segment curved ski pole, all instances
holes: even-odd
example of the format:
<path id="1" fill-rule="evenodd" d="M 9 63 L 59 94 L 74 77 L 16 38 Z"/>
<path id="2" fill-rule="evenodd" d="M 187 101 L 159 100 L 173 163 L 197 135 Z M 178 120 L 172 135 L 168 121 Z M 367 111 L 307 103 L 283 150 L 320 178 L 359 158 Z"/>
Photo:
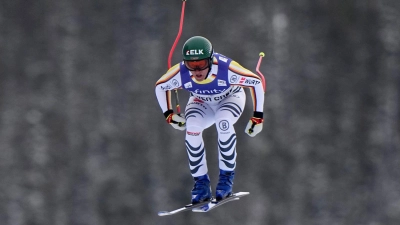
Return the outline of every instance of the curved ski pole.
<path id="1" fill-rule="evenodd" d="M 259 68 L 261 64 L 262 59 L 265 55 L 264 52 L 260 52 L 259 55 L 260 56 L 256 67 L 256 70 L 262 80 L 262 83 L 263 87 L 265 93 L 266 90 L 266 83 L 264 75 L 260 72 Z M 253 122 L 251 128 L 250 127 L 249 132 L 250 134 L 254 132 L 254 128 L 256 124 L 257 123 Z"/>
<path id="2" fill-rule="evenodd" d="M 261 77 L 264 90 L 265 93 L 266 90 L 266 83 L 264 75 L 260 72 L 259 68 L 261 64 L 262 59 L 265 55 L 264 52 L 260 52 L 259 55 L 260 56 L 257 64 L 256 69 L 257 72 L 260 76 Z"/>
<path id="3" fill-rule="evenodd" d="M 172 68 L 171 67 L 171 60 L 173 53 L 180 38 L 182 31 L 184 19 L 184 15 L 186 0 L 182 0 L 182 5 L 180 21 L 179 30 L 177 36 L 169 53 L 168 60 L 168 69 Z M 180 109 L 178 94 L 178 90 L 176 88 L 174 91 L 175 95 L 176 105 L 177 114 L 180 115 L 181 112 Z"/>

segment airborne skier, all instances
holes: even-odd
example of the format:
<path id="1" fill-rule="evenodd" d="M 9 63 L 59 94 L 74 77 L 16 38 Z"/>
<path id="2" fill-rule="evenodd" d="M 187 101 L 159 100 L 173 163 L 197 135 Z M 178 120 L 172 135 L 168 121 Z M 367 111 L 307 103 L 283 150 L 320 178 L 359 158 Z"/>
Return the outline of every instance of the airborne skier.
<path id="1" fill-rule="evenodd" d="M 252 96 L 254 112 L 245 129 L 245 133 L 253 137 L 262 130 L 263 122 L 264 88 L 260 77 L 242 66 L 235 61 L 225 56 L 215 52 L 211 43 L 208 39 L 200 36 L 194 36 L 185 42 L 182 51 L 183 61 L 170 68 L 156 83 L 155 89 L 157 100 L 168 123 L 178 130 L 186 130 L 185 142 L 188 155 L 190 172 L 194 179 L 194 186 L 191 192 L 192 197 L 191 201 L 193 205 L 212 199 L 212 194 L 206 158 L 206 153 L 202 135 L 204 130 L 215 124 L 218 134 L 219 167 L 220 171 L 218 185 L 217 183 L 215 195 L 217 202 L 231 195 L 236 165 L 236 136 L 234 125 L 242 114 L 245 105 L 246 97 L 243 87 L 249 88 Z M 190 92 L 190 97 L 185 109 L 185 118 L 175 113 L 172 108 L 170 90 L 182 88 Z"/>

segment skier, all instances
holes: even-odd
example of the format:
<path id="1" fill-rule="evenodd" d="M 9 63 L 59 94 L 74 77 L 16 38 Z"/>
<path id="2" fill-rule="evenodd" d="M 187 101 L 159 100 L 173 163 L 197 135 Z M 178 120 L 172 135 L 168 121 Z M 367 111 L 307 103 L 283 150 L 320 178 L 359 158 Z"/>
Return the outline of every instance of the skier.
<path id="1" fill-rule="evenodd" d="M 156 83 L 155 91 L 158 102 L 168 123 L 178 130 L 186 130 L 185 142 L 189 160 L 189 167 L 195 183 L 191 192 L 193 205 L 198 203 L 210 200 L 212 196 L 206 158 L 206 153 L 202 136 L 204 130 L 215 123 L 218 134 L 219 166 L 219 179 L 216 189 L 216 196 L 217 202 L 231 195 L 236 165 L 236 135 L 234 125 L 242 114 L 245 104 L 246 97 L 243 87 L 250 87 L 253 103 L 254 113 L 244 131 L 252 137 L 262 131 L 263 123 L 264 88 L 260 77 L 243 67 L 235 61 L 223 55 L 214 52 L 211 42 L 206 38 L 199 36 L 195 36 L 188 39 L 184 44 L 182 51 L 183 61 L 170 68 Z M 172 110 L 170 91 L 179 88 L 183 88 L 190 92 L 190 97 L 185 109 L 185 119 Z"/>

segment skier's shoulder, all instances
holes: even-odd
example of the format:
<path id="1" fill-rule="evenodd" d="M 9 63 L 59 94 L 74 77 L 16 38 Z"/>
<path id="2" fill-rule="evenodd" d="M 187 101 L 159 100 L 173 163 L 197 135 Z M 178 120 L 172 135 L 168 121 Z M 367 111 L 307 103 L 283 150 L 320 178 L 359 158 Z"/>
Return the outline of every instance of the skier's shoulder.
<path id="1" fill-rule="evenodd" d="M 180 66 L 181 62 L 179 63 L 178 63 L 173 66 L 169 69 L 168 70 L 163 76 L 163 77 L 166 76 L 171 76 L 171 75 L 173 76 L 180 72 Z"/>
<path id="2" fill-rule="evenodd" d="M 232 60 L 230 58 L 220 53 L 215 52 L 214 54 L 213 63 L 218 63 L 218 61 L 222 61 L 223 62 L 228 63 Z"/>
<path id="3" fill-rule="evenodd" d="M 169 69 L 168 70 L 165 74 L 161 76 L 161 78 L 156 82 L 156 86 L 157 85 L 161 83 L 164 83 L 168 81 L 177 75 L 180 71 L 180 64 L 182 63 L 178 63 L 176 64 Z"/>
<path id="4" fill-rule="evenodd" d="M 238 75 L 249 77 L 260 78 L 257 75 L 248 69 L 244 67 L 236 61 L 234 60 L 232 60 L 229 65 L 229 71 L 230 71 Z"/>
<path id="5" fill-rule="evenodd" d="M 221 62 L 229 63 L 229 68 L 234 68 L 238 70 L 248 70 L 242 66 L 236 61 L 229 57 L 220 53 L 214 53 L 214 61 L 223 61 Z"/>

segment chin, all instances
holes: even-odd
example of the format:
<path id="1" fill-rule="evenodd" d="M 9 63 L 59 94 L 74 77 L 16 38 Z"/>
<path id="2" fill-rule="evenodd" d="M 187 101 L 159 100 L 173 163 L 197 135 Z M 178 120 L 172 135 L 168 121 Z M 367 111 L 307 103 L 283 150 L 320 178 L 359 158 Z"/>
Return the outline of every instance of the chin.
<path id="1" fill-rule="evenodd" d="M 199 76 L 194 76 L 197 81 L 202 81 L 206 78 L 204 76 L 198 77 Z"/>

